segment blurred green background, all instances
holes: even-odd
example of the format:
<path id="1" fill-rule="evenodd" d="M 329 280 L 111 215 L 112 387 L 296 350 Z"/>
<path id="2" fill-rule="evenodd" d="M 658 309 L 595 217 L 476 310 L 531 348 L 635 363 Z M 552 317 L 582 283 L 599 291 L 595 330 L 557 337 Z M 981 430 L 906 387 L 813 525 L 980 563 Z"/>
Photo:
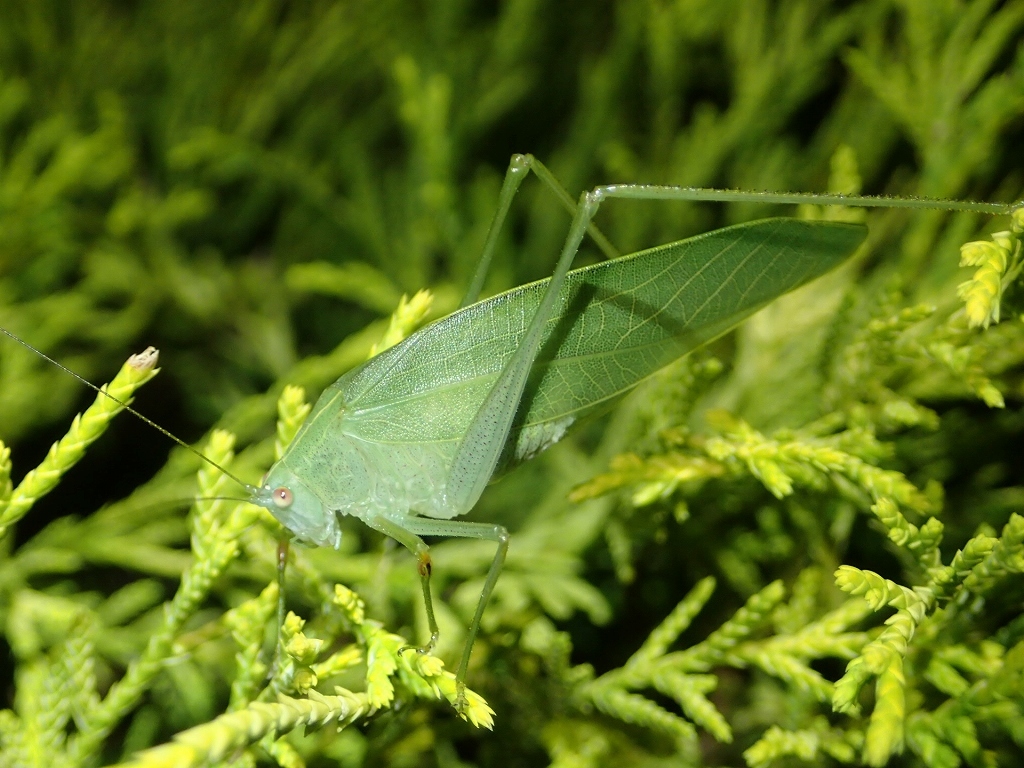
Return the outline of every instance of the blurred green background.
<path id="1" fill-rule="evenodd" d="M 823 3 L 812 0 L 644 0 L 629 2 L 410 0 L 276 2 L 0 0 L 0 324 L 96 383 L 108 380 L 128 355 L 150 345 L 160 348 L 163 373 L 138 396 L 138 408 L 189 441 L 219 421 L 246 442 L 270 435 L 275 396 L 285 382 L 301 381 L 313 396 L 364 355 L 402 295 L 429 286 L 436 294 L 433 317 L 455 309 L 480 252 L 509 156 L 518 151 L 539 156 L 573 195 L 598 183 L 637 182 L 824 192 L 837 149 L 850 147 L 866 193 L 1010 201 L 1024 190 L 1024 1 L 880 0 Z M 636 577 L 595 530 L 586 534 L 587 578 L 612 605 L 613 624 L 598 630 L 580 601 L 557 617 L 572 634 L 577 656 L 603 670 L 620 664 L 715 559 L 663 548 L 666 518 L 637 523 Z M 1020 359 L 1015 345 L 999 371 L 1009 409 L 996 417 L 965 390 L 925 381 L 916 391 L 944 416 L 938 436 L 906 438 L 922 481 L 941 476 L 950 494 L 1019 485 Z M 956 308 L 957 247 L 987 223 L 978 216 L 871 214 L 871 250 L 858 264 L 857 300 L 885 297 L 893 308 L 928 300 L 948 314 Z M 0 438 L 13 447 L 16 479 L 39 460 L 75 410 L 92 398 L 75 380 L 7 340 L 0 343 Z M 714 348 L 729 372 L 715 398 L 761 428 L 800 425 L 823 411 L 804 396 L 822 387 L 783 346 L 784 326 L 737 342 L 746 355 L 734 369 L 737 341 L 728 338 Z M 23 543 L 51 517 L 81 515 L 129 492 L 163 465 L 170 445 L 143 425 L 122 422 L 17 533 Z M 560 499 L 630 443 L 621 417 L 621 438 L 600 444 L 598 428 L 537 468 L 525 468 L 495 488 L 477 519 L 505 520 L 514 529 L 547 494 Z M 535 180 L 522 191 L 501 240 L 487 294 L 548 275 L 566 231 L 568 216 Z M 598 224 L 622 253 L 786 209 L 613 202 L 601 210 Z M 534 765 L 546 760 L 532 706 L 547 695 L 539 685 L 522 691 L 482 683 L 499 714 L 498 741 L 460 752 L 480 764 Z M 962 536 L 1020 506 L 1020 488 L 956 524 Z M 896 567 L 877 540 L 859 543 L 851 546 L 876 568 Z M 454 761 L 454 754 L 408 748 L 408 760 Z M 125 577 L 104 571 L 80 577 L 101 590 Z M 155 730 L 162 739 L 189 722 L 180 718 Z M 729 597 L 720 611 L 726 617 L 743 601 Z M 381 746 L 370 762 L 395 758 Z"/>

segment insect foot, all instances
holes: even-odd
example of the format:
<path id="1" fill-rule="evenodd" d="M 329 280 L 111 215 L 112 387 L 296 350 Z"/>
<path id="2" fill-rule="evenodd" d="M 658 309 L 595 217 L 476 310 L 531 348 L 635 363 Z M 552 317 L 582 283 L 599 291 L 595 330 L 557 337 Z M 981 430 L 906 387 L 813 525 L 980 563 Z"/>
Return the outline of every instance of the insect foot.
<path id="1" fill-rule="evenodd" d="M 409 645 L 401 647 L 399 650 L 399 655 L 408 651 L 414 651 L 422 655 L 431 654 L 436 647 L 439 637 L 439 631 L 433 631 L 427 644 L 420 646 Z"/>

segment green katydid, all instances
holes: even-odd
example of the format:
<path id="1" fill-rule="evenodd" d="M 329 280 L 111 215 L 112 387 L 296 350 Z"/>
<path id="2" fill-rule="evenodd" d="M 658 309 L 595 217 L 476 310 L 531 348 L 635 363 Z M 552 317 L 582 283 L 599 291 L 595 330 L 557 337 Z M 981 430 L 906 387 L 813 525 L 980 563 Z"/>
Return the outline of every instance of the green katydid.
<path id="1" fill-rule="evenodd" d="M 743 201 L 947 209 L 998 214 L 1012 211 L 1013 205 L 827 195 L 756 193 L 645 185 L 604 185 L 582 195 L 576 207 L 544 166 L 530 156 L 515 155 L 510 163 L 481 261 L 462 309 L 437 321 L 341 377 L 323 393 L 290 447 L 258 487 L 244 484 L 250 501 L 269 510 L 295 537 L 318 546 L 340 546 L 339 516 L 351 515 L 401 543 L 418 557 L 430 639 L 422 651 L 432 650 L 438 636 L 430 592 L 430 554 L 423 536 L 464 537 L 494 541 L 497 549 L 471 622 L 456 677 L 460 693 L 485 606 L 498 578 L 508 547 L 509 535 L 501 525 L 455 520 L 471 510 L 498 469 L 526 459 L 557 442 L 571 425 L 679 357 L 724 332 L 777 297 L 829 271 L 850 256 L 866 236 L 866 228 L 856 224 L 769 219 L 738 225 L 573 271 L 569 269 L 587 231 L 602 239 L 590 222 L 606 199 Z M 504 219 L 521 182 L 532 169 L 575 213 L 553 276 L 476 303 Z"/>

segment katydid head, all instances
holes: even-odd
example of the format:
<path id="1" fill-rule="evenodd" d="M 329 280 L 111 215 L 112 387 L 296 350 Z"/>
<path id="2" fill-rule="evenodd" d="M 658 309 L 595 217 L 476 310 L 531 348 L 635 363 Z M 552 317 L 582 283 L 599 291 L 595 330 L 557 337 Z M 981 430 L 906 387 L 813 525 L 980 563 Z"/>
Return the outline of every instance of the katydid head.
<path id="1" fill-rule="evenodd" d="M 287 529 L 299 539 L 320 546 L 340 547 L 341 532 L 336 515 L 326 507 L 319 497 L 289 469 L 279 461 L 268 473 L 260 487 L 252 490 L 251 502 L 266 509 Z"/>

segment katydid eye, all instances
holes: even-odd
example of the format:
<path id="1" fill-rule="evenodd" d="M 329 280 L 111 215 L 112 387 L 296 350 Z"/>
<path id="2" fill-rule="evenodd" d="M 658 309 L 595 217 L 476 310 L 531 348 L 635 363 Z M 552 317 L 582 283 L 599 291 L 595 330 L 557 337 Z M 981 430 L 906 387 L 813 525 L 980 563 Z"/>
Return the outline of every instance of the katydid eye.
<path id="1" fill-rule="evenodd" d="M 293 502 L 293 493 L 286 487 L 279 487 L 272 492 L 272 497 L 274 505 L 279 508 L 285 509 L 291 506 Z"/>

